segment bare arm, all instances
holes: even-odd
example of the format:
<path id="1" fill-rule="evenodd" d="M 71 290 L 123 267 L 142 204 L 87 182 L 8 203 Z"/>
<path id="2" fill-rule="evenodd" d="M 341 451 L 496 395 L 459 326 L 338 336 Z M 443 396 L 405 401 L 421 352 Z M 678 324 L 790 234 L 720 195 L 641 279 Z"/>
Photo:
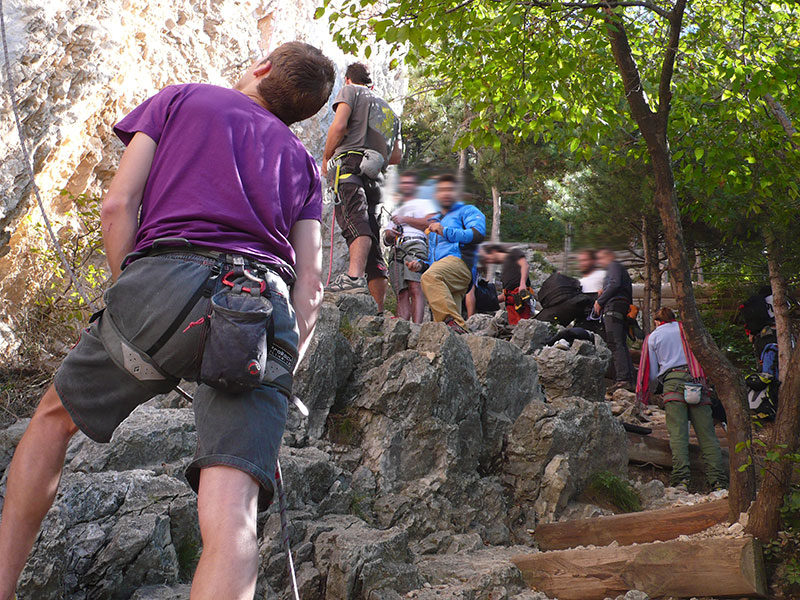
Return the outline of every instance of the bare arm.
<path id="1" fill-rule="evenodd" d="M 290 232 L 289 240 L 295 251 L 297 280 L 293 286 L 291 294 L 291 301 L 295 312 L 300 334 L 298 347 L 299 357 L 298 362 L 303 356 L 314 331 L 323 296 L 323 287 L 321 282 L 322 258 L 321 226 L 319 221 L 313 220 L 300 220 L 295 223 Z"/>
<path id="2" fill-rule="evenodd" d="M 395 145 L 389 158 L 388 164 L 391 165 L 399 164 L 401 162 L 403 155 L 402 147 L 401 146 L 399 138 L 395 143 Z"/>
<path id="3" fill-rule="evenodd" d="M 123 155 L 118 169 L 102 202 L 101 211 L 101 224 L 106 255 L 114 282 L 120 276 L 123 258 L 134 249 L 136 233 L 138 228 L 138 212 L 156 148 L 156 142 L 144 133 L 138 132 L 134 136 Z"/>
<path id="4" fill-rule="evenodd" d="M 421 218 L 409 217 L 398 217 L 391 219 L 401 225 L 407 224 L 421 231 L 425 231 L 437 214 L 433 213 Z"/>
<path id="5" fill-rule="evenodd" d="M 327 173 L 327 163 L 333 156 L 336 149 L 341 143 L 344 138 L 347 131 L 347 127 L 352 110 L 350 105 L 340 101 L 336 108 L 334 119 L 328 131 L 321 170 L 324 177 Z"/>
<path id="6" fill-rule="evenodd" d="M 529 265 L 525 257 L 519 259 L 518 263 L 520 267 L 520 279 L 519 290 L 521 291 L 527 288 L 526 281 L 528 277 L 529 273 Z"/>

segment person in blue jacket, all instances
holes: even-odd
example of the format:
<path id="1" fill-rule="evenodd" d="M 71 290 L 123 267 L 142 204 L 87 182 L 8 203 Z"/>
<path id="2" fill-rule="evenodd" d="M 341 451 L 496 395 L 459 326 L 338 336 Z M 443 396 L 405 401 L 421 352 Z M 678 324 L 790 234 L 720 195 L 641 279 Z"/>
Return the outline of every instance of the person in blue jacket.
<path id="1" fill-rule="evenodd" d="M 439 177 L 436 188 L 436 198 L 441 210 L 428 227 L 428 263 L 416 260 L 406 262 L 410 270 L 424 271 L 421 280 L 423 292 L 430 306 L 434 321 L 444 322 L 458 333 L 467 333 L 466 324 L 461 313 L 462 300 L 476 279 L 478 246 L 484 240 L 486 232 L 486 217 L 476 207 L 456 201 L 456 178 L 452 175 L 446 174 Z"/>

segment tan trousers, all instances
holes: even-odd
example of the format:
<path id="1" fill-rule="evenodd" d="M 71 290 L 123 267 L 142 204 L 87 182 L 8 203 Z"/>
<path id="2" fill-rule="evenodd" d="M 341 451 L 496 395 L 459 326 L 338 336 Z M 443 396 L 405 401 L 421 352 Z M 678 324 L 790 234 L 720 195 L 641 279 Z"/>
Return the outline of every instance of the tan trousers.
<path id="1" fill-rule="evenodd" d="M 462 302 L 472 280 L 472 274 L 467 266 L 459 257 L 449 256 L 433 263 L 421 277 L 421 283 L 423 292 L 431 309 L 434 321 L 439 322 L 443 321 L 449 316 L 464 328 L 465 322 L 461 313 Z"/>

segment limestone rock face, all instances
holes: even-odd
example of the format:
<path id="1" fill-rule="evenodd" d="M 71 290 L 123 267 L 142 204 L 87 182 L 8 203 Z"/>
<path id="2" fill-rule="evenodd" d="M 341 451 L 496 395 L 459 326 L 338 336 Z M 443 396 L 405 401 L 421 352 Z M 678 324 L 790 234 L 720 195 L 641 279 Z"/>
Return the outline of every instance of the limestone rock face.
<path id="1" fill-rule="evenodd" d="M 513 487 L 515 499 L 513 511 L 518 511 L 524 525 L 514 530 L 518 540 L 527 540 L 526 529 L 534 529 L 537 519 L 553 520 L 566 505 L 568 500 L 580 492 L 593 473 L 605 471 L 623 474 L 628 462 L 625 432 L 621 423 L 614 418 L 607 404 L 588 401 L 581 398 L 560 398 L 550 403 L 533 401 L 527 405 L 512 428 L 507 451 L 507 463 L 504 469 L 505 481 Z"/>
<path id="2" fill-rule="evenodd" d="M 319 3 L 314 0 L 223 0 L 212 2 L 181 0 L 154 3 L 143 0 L 56 0 L 46 3 L 29 0 L 5 0 L 4 5 L 15 85 L 26 142 L 32 152 L 36 177 L 46 207 L 58 230 L 76 229 L 78 223 L 67 214 L 73 208 L 62 190 L 100 196 L 115 172 L 123 147 L 113 134 L 112 125 L 150 95 L 171 84 L 198 82 L 229 86 L 236 82 L 246 67 L 282 43 L 298 39 L 317 46 L 337 64 L 337 81 L 328 105 L 313 117 L 293 127 L 317 160 L 321 160 L 327 128 L 332 121 L 331 103 L 344 81 L 344 68 L 356 58 L 345 56 L 334 43 L 326 20 L 312 18 Z M 33 208 L 30 184 L 22 159 L 10 104 L 5 88 L 0 95 L 0 252 L 0 294 L 12 305 L 23 300 L 26 286 L 15 285 L 31 267 L 29 248 L 42 242 L 30 225 L 41 222 L 38 210 Z M 392 57 L 383 46 L 374 44 L 369 60 L 376 89 L 389 99 L 398 115 L 406 86 L 404 69 L 388 69 Z M 338 232 L 334 237 L 334 271 L 342 269 L 346 250 Z M 330 245 L 330 210 L 328 206 L 323 236 L 326 253 Z M 22 219 L 30 214 L 31 223 Z"/>
<path id="3" fill-rule="evenodd" d="M 547 398 L 551 400 L 562 398 L 577 397 L 600 402 L 604 399 L 605 390 L 603 377 L 610 359 L 610 354 L 605 346 L 599 346 L 583 340 L 575 340 L 569 348 L 565 349 L 554 346 L 545 347 L 534 355 L 539 368 L 539 376 Z"/>

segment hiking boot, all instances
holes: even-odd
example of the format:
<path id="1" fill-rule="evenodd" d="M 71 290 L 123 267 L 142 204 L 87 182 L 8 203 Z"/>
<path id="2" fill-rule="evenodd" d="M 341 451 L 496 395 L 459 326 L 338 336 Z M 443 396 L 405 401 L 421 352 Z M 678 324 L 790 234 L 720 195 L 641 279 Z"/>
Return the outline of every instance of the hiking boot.
<path id="1" fill-rule="evenodd" d="M 451 317 L 446 317 L 444 322 L 449 328 L 457 334 L 462 335 L 467 334 L 470 332 L 460 325 Z"/>
<path id="2" fill-rule="evenodd" d="M 333 281 L 325 288 L 325 292 L 344 293 L 349 293 L 368 292 L 368 286 L 365 277 L 352 278 L 346 273 L 341 273 L 335 277 Z"/>
<path id="3" fill-rule="evenodd" d="M 679 491 L 688 493 L 689 489 L 689 482 L 685 481 L 682 481 L 672 486 L 674 489 Z"/>

